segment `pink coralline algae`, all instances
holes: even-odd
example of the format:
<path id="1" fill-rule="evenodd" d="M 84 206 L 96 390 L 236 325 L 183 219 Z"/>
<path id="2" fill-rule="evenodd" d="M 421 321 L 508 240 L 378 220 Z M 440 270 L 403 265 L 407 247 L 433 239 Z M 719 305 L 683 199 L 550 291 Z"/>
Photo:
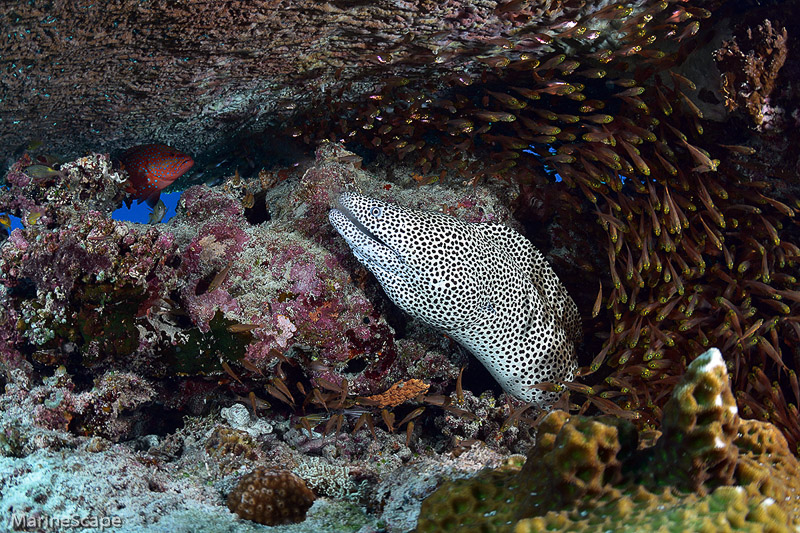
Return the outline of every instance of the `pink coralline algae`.
<path id="1" fill-rule="evenodd" d="M 114 220 L 108 214 L 123 201 L 122 178 L 114 172 L 107 156 L 96 154 L 63 165 L 45 184 L 23 179 L 31 161 L 24 159 L 12 169 L 9 189 L 0 194 L 0 206 L 7 212 L 24 217 L 36 210 L 43 214 L 13 232 L 0 250 L 0 288 L 4 295 L 0 308 L 0 368 L 23 373 L 14 379 L 36 383 L 34 368 L 65 369 L 67 375 L 105 376 L 115 372 L 152 381 L 164 403 L 177 406 L 193 404 L 189 395 L 226 383 L 218 377 L 233 375 L 232 392 L 242 394 L 261 388 L 259 381 L 285 376 L 281 361 L 293 367 L 294 378 L 313 388 L 319 378 L 334 384 L 348 383 L 349 392 L 366 396 L 381 393 L 400 380 L 423 379 L 438 392 L 459 373 L 450 356 L 454 347 L 445 339 L 419 326 L 403 326 L 399 335 L 387 320 L 388 303 L 327 223 L 327 211 L 335 194 L 348 188 L 372 188 L 371 193 L 414 205 L 436 206 L 470 220 L 507 219 L 508 212 L 492 203 L 492 192 L 480 189 L 448 191 L 432 186 L 419 190 L 411 177 L 398 175 L 385 182 L 361 170 L 356 157 L 335 143 L 323 144 L 303 175 L 285 180 L 279 187 L 265 188 L 258 180 L 245 183 L 236 175 L 219 187 L 193 186 L 183 193 L 176 217 L 166 224 L 144 225 Z M 91 408 L 77 405 L 78 392 L 51 407 L 43 396 L 36 410 L 51 427 L 117 436 L 125 432 L 120 428 L 101 429 Z M 257 193 L 261 209 L 270 213 L 262 223 L 249 223 L 244 211 L 254 204 L 242 201 L 246 193 Z M 163 378 L 186 380 L 162 390 Z M 95 428 L 81 429 L 78 419 Z"/>
<path id="2" fill-rule="evenodd" d="M 114 170 L 110 159 L 100 154 L 92 154 L 62 165 L 57 171 L 34 160 L 26 153 L 11 166 L 5 177 L 10 188 L 5 194 L 0 195 L 0 212 L 7 212 L 20 217 L 26 226 L 32 225 L 63 224 L 81 213 L 95 210 L 101 212 L 123 197 L 122 185 L 126 179 L 124 175 Z"/>
<path id="3" fill-rule="evenodd" d="M 256 235 L 240 258 L 240 262 L 248 266 L 247 274 L 241 276 L 232 269 L 229 292 L 236 294 L 242 309 L 241 321 L 261 326 L 253 332 L 258 340 L 249 347 L 246 358 L 258 368 L 266 369 L 278 361 L 269 355 L 271 350 L 293 357 L 310 377 L 322 376 L 339 383 L 348 363 L 357 361 L 365 369 L 354 379 L 354 375 L 348 376 L 357 390 L 366 393 L 379 389 L 387 381 L 386 362 L 376 351 L 369 351 L 358 339 L 372 336 L 380 329 L 389 329 L 383 318 L 369 318 L 376 314 L 373 307 L 354 285 L 348 274 L 324 247 L 312 243 L 296 232 L 276 232 Z M 390 352 L 396 351 L 396 347 L 390 343 Z"/>
<path id="4" fill-rule="evenodd" d="M 62 365 L 38 383 L 19 379 L 14 374 L 5 389 L 5 395 L 0 398 L 0 404 L 6 411 L 8 418 L 51 432 L 68 432 L 82 436 L 100 436 L 113 441 L 131 437 L 134 429 L 144 418 L 139 412 L 142 406 L 149 404 L 156 395 L 156 390 L 152 383 L 130 372 L 107 372 L 98 376 L 89 389 L 77 384 Z"/>

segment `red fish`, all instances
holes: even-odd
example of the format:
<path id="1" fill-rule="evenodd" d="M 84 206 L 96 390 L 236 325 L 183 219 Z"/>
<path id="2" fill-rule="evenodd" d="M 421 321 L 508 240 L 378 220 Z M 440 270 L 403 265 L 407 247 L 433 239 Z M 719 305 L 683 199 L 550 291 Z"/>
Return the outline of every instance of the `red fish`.
<path id="1" fill-rule="evenodd" d="M 145 200 L 152 208 L 158 201 L 160 191 L 171 184 L 194 165 L 194 160 L 189 156 L 173 148 L 163 144 L 149 144 L 136 146 L 129 149 L 120 157 L 121 168 L 126 171 L 129 177 L 129 184 L 126 191 L 140 203 Z"/>

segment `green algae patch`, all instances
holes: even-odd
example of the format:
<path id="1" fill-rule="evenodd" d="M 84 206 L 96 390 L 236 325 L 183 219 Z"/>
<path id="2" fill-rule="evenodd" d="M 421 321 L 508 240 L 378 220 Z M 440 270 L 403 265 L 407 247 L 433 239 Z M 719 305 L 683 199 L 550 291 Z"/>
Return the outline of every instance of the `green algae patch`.
<path id="1" fill-rule="evenodd" d="M 107 358 L 117 361 L 127 357 L 137 349 L 139 342 L 139 332 L 135 324 L 135 311 L 146 298 L 144 288 L 128 285 L 117 286 L 109 283 L 77 285 L 73 292 L 73 306 L 79 310 L 73 324 L 73 329 L 65 336 L 83 346 L 96 345 L 97 350 L 83 350 L 82 364 L 90 369 Z"/>
<path id="2" fill-rule="evenodd" d="M 217 311 L 213 319 L 209 323 L 209 332 L 203 333 L 197 327 L 186 331 L 186 340 L 174 347 L 165 354 L 164 361 L 168 368 L 170 373 L 176 375 L 214 375 L 222 372 L 221 361 L 229 364 L 237 362 L 244 357 L 247 347 L 253 341 L 253 335 L 249 332 L 232 333 L 229 328 L 239 323 L 224 317 L 222 311 Z"/>

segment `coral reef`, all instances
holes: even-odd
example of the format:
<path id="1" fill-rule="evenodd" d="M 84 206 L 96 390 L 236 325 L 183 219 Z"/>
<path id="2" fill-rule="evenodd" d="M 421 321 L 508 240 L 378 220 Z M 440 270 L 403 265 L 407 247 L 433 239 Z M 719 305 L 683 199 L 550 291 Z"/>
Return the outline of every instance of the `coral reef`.
<path id="1" fill-rule="evenodd" d="M 249 224 L 240 198 L 244 187 L 233 179 L 220 190 L 194 186 L 183 194 L 178 216 L 167 225 L 145 226 L 110 219 L 108 213 L 122 196 L 108 157 L 97 154 L 64 166 L 44 190 L 25 174 L 31 163 L 23 160 L 10 172 L 10 187 L 0 195 L 1 208 L 26 220 L 33 211 L 40 215 L 13 232 L 0 253 L 0 272 L 9 297 L 3 300 L 3 367 L 32 373 L 32 364 L 100 375 L 105 370 L 129 371 L 157 380 L 178 376 L 222 375 L 230 364 L 254 378 L 280 376 L 280 361 L 299 367 L 304 376 L 337 384 L 347 380 L 349 391 L 366 396 L 382 393 L 400 381 L 425 379 L 428 386 L 440 387 L 458 373 L 445 353 L 424 349 L 424 344 L 412 337 L 398 340 L 384 313 L 373 306 L 360 286 L 352 284 L 345 244 L 335 243 L 329 250 L 315 242 L 332 234 L 316 217 L 326 217 L 329 196 L 320 191 L 335 191 L 369 178 L 346 160 L 353 155 L 330 143 L 319 151 L 318 159 L 301 180 L 287 185 L 264 196 L 265 208 L 275 212 L 267 223 Z M 427 192 L 473 218 L 508 217 L 486 190 L 481 198 L 431 190 Z M 93 198 L 88 210 L 81 198 Z M 393 195 L 404 190 L 396 183 Z"/>
<path id="2" fill-rule="evenodd" d="M 396 460 L 353 469 L 336 454 L 358 455 L 374 440 L 392 441 L 392 454 L 408 459 L 410 446 L 445 449 L 449 436 L 422 440 L 424 421 L 444 413 L 453 421 L 468 414 L 443 392 L 457 382 L 464 356 L 452 342 L 415 323 L 397 319 L 388 303 L 368 283 L 347 249 L 319 219 L 326 217 L 331 196 L 344 188 L 358 186 L 380 196 L 414 205 L 435 204 L 470 221 L 508 221 L 511 215 L 502 205 L 515 188 L 497 184 L 466 191 L 429 186 L 420 192 L 412 176 L 400 171 L 382 181 L 357 167 L 354 155 L 335 143 L 326 143 L 300 176 L 260 190 L 261 180 L 245 180 L 235 175 L 218 188 L 192 187 L 183 193 L 176 217 L 167 224 L 145 226 L 112 219 L 108 214 L 122 199 L 121 184 L 107 156 L 98 153 L 62 166 L 43 189 L 30 179 L 32 161 L 22 158 L 0 198 L 3 208 L 24 221 L 0 251 L 3 292 L 0 361 L 5 377 L 3 453 L 23 457 L 40 447 L 71 441 L 66 435 L 91 437 L 97 448 L 132 439 L 153 448 L 152 438 L 180 429 L 185 414 L 220 413 L 227 426 L 216 425 L 203 439 L 205 459 L 214 463 L 223 477 L 264 460 L 263 442 L 286 438 L 308 454 L 328 453 L 324 461 L 313 465 L 312 457 L 292 461 L 294 471 L 307 474 L 321 494 L 338 499 L 365 500 L 361 487 L 386 476 Z M 513 408 L 498 401 L 490 425 L 498 440 L 492 446 L 524 448 L 531 435 L 513 430 L 500 439 L 500 427 Z M 268 217 L 251 224 L 243 198 L 256 192 Z M 459 448 L 463 452 L 484 433 L 472 430 L 470 441 Z M 46 437 L 30 437 L 31 428 L 48 432 Z M 339 443 L 335 448 L 323 443 L 332 438 Z M 29 211 L 42 214 L 27 222 Z M 278 428 L 291 419 L 296 426 Z"/>
<path id="3" fill-rule="evenodd" d="M 47 390 L 35 388 L 29 394 L 11 382 L 0 399 L 0 483 L 4 495 L 0 509 L 2 520 L 18 515 L 67 518 L 74 507 L 67 502 L 88 501 L 80 506 L 82 516 L 117 517 L 124 525 L 114 530 L 126 533 L 148 528 L 208 532 L 223 530 L 251 531 L 247 524 L 228 512 L 224 501 L 244 473 L 259 468 L 290 470 L 305 479 L 320 498 L 299 530 L 355 531 L 364 526 L 365 533 L 386 530 L 399 533 L 413 528 L 420 501 L 442 476 L 460 476 L 503 461 L 501 455 L 479 444 L 455 457 L 440 443 L 436 432 L 414 441 L 413 447 L 425 453 L 417 453 L 404 444 L 405 435 L 393 435 L 375 424 L 374 433 L 353 430 L 353 418 L 327 436 L 309 434 L 281 410 L 263 411 L 257 419 L 251 419 L 243 405 L 235 405 L 221 410 L 227 423 L 214 416 L 185 418 L 183 427 L 162 429 L 148 422 L 143 433 L 116 444 L 101 436 L 78 436 L 60 427 L 36 425 L 36 406 L 43 395 L 56 399 L 64 393 L 53 379 Z M 116 482 L 110 485 L 99 472 L 106 470 Z M 42 487 L 43 472 L 55 481 Z M 67 387 L 67 377 L 59 373 L 59 383 Z"/>
<path id="4" fill-rule="evenodd" d="M 731 373 L 739 406 L 749 415 L 778 424 L 794 448 L 800 443 L 798 359 L 790 356 L 800 342 L 800 326 L 795 318 L 800 309 L 796 270 L 800 252 L 796 226 L 798 159 L 770 146 L 776 142 L 790 153 L 795 133 L 776 140 L 745 129 L 731 130 L 737 118 L 723 109 L 716 124 L 707 120 L 703 110 L 724 99 L 713 78 L 700 88 L 686 74 L 708 71 L 702 34 L 713 14 L 702 3 L 616 2 L 587 17 L 572 17 L 568 10 L 494 40 L 494 48 L 478 56 L 480 66 L 455 72 L 442 67 L 441 77 L 390 79 L 361 106 L 339 99 L 319 109 L 316 121 L 296 126 L 296 135 L 309 139 L 324 137 L 358 143 L 362 153 L 380 153 L 418 169 L 420 184 L 510 180 L 520 187 L 517 215 L 530 229 L 533 242 L 547 252 L 556 271 L 584 312 L 587 344 L 577 383 L 552 383 L 551 390 L 571 389 L 584 411 L 590 409 L 633 418 L 640 428 L 656 426 L 671 390 L 693 358 L 714 344 L 730 355 Z M 755 70 L 761 84 L 781 87 L 779 62 L 788 44 L 777 22 L 750 32 Z M 790 84 L 784 84 L 783 99 L 796 104 Z"/>
<path id="5" fill-rule="evenodd" d="M 300 522 L 304 520 L 307 512 L 316 498 L 311 490 L 307 488 L 303 480 L 290 472 L 286 471 L 274 471 L 262 468 L 245 475 L 229 495 L 227 501 L 228 508 L 244 519 L 267 525 L 275 525 Z"/>
<path id="6" fill-rule="evenodd" d="M 29 529 L 64 531 L 47 519 L 122 520 L 115 531 L 256 532 L 266 528 L 231 514 L 224 502 L 244 473 L 260 468 L 292 471 L 319 496 L 301 524 L 275 526 L 280 531 L 404 532 L 414 529 L 423 498 L 450 479 L 424 506 L 421 530 L 465 523 L 462 530 L 606 530 L 628 522 L 641 529 L 784 530 L 798 527 L 796 451 L 800 442 L 800 291 L 798 287 L 800 183 L 800 61 L 796 3 L 646 0 L 385 2 L 177 2 L 120 0 L 102 5 L 30 2 L 0 5 L 0 149 L 5 159 L 0 201 L 0 522 L 25 516 Z M 435 209 L 470 222 L 499 221 L 525 233 L 550 262 L 583 313 L 579 381 L 544 384 L 545 392 L 569 391 L 569 404 L 540 421 L 538 444 L 529 450 L 538 413 L 506 395 L 448 338 L 402 317 L 325 221 L 331 201 L 345 189 L 411 208 Z M 142 143 L 170 143 L 198 161 L 172 188 L 184 190 L 177 216 L 166 224 L 142 226 L 110 218 L 125 197 L 125 174 L 117 170 L 122 150 Z M 718 360 L 702 355 L 712 345 L 723 350 L 727 379 Z M 525 465 L 510 452 L 530 453 Z"/>
<path id="7" fill-rule="evenodd" d="M 131 438 L 136 435 L 141 418 L 140 411 L 150 404 L 156 393 L 151 383 L 132 373 L 109 371 L 96 378 L 90 390 L 79 391 L 63 366 L 56 369 L 51 376 L 43 378 L 42 383 L 32 386 L 13 381 L 6 385 L 6 396 L 0 399 L 0 405 L 16 418 L 15 407 L 21 405 L 30 410 L 31 423 L 37 427 L 52 431 L 70 432 L 77 435 L 100 436 L 112 441 Z"/>
<path id="8" fill-rule="evenodd" d="M 447 482 L 423 502 L 418 531 L 542 531 L 577 531 L 634 526 L 647 530 L 669 527 L 700 529 L 714 525 L 714 530 L 731 531 L 743 527 L 774 531 L 788 531 L 800 523 L 800 464 L 776 426 L 755 420 L 740 420 L 728 379 L 726 366 L 718 349 L 711 349 L 694 359 L 664 409 L 663 433 L 653 447 L 639 447 L 638 432 L 629 421 L 607 416 L 592 418 L 555 411 L 547 415 L 538 428 L 537 441 L 523 466 L 509 464 L 503 469 L 486 471 L 469 480 Z"/>
<path id="9" fill-rule="evenodd" d="M 761 139 L 738 145 L 723 137 L 725 127 L 704 122 L 703 109 L 711 98 L 687 78 L 706 26 L 713 22 L 710 3 L 639 2 L 524 5 L 514 1 L 499 5 L 436 4 L 423 19 L 411 18 L 420 30 L 406 40 L 395 36 L 389 14 L 355 6 L 336 6 L 344 26 L 370 13 L 374 25 L 388 31 L 367 47 L 346 48 L 336 67 L 324 67 L 314 84 L 327 87 L 324 96 L 309 90 L 307 100 L 289 95 L 284 117 L 296 112 L 299 119 L 285 131 L 300 140 L 333 139 L 353 143 L 360 157 L 325 147 L 327 156 L 302 179 L 301 193 L 287 205 L 253 206 L 254 195 L 270 195 L 230 179 L 227 194 L 241 193 L 242 204 L 208 201 L 207 215 L 217 206 L 234 217 L 203 228 L 214 235 L 196 234 L 181 269 L 191 283 L 161 292 L 161 318 L 173 321 L 171 301 L 188 310 L 194 326 L 207 333 L 218 309 L 246 325 L 256 316 L 265 319 L 251 334 L 262 343 L 253 344 L 248 337 L 226 346 L 195 338 L 190 345 L 211 354 L 233 350 L 229 363 L 242 358 L 241 347 L 248 346 L 246 360 L 262 370 L 278 365 L 268 346 L 277 345 L 281 352 L 306 340 L 334 365 L 332 371 L 308 357 L 302 364 L 305 373 L 333 382 L 349 366 L 359 368 L 365 358 L 344 355 L 341 341 L 314 335 L 323 327 L 342 325 L 338 318 L 349 308 L 371 318 L 367 302 L 348 300 L 344 306 L 315 279 L 318 249 L 309 254 L 300 248 L 307 238 L 323 242 L 329 235 L 317 216 L 341 186 L 379 185 L 365 182 L 357 167 L 380 151 L 416 166 L 411 184 L 503 177 L 522 189 L 520 215 L 535 223 L 530 211 L 547 211 L 552 238 L 542 237 L 560 275 L 574 294 L 585 294 L 597 286 L 584 273 L 597 272 L 602 283 L 587 352 L 598 357 L 583 372 L 593 387 L 570 385 L 575 392 L 591 391 L 582 406 L 612 412 L 625 411 L 641 425 L 656 424 L 669 392 L 689 360 L 713 343 L 737 353 L 732 371 L 741 408 L 779 423 L 793 444 L 800 438 L 790 394 L 793 373 L 782 374 L 783 365 L 796 372 L 794 362 L 776 363 L 797 342 L 795 265 L 794 196 L 776 186 L 759 162 L 746 157 L 767 144 Z M 252 249 L 262 246 L 271 254 L 287 248 L 281 239 L 260 241 L 229 226 L 256 208 L 279 219 L 291 213 L 301 234 L 289 255 L 293 266 L 268 273 L 227 267 L 226 260 L 257 264 Z M 393 360 L 404 360 L 399 341 L 378 318 L 369 328 L 350 326 L 348 350 L 384 354 L 381 365 L 372 360 L 372 378 L 347 381 L 360 394 L 376 393 L 407 377 L 391 370 Z M 180 373 L 213 372 L 214 357 L 184 358 L 171 353 L 158 368 L 178 368 Z M 782 37 L 777 29 L 751 32 L 752 47 L 737 36 L 738 45 L 761 51 L 760 38 L 780 55 Z M 156 6 L 142 14 L 143 27 L 159 13 L 180 27 L 188 13 Z M 442 189 L 427 186 L 408 205 L 441 204 Z M 276 275 L 303 280 L 282 293 L 262 293 Z M 251 293 L 274 308 L 245 316 L 247 307 L 234 308 Z M 377 89 L 370 81 L 353 83 L 358 71 L 367 76 L 392 68 Z M 35 321 L 26 336 L 46 343 L 51 329 Z M 286 174 L 264 170 L 262 184 L 285 184 Z M 467 202 L 446 200 L 448 208 L 484 216 Z M 146 344 L 166 328 L 171 341 L 181 328 L 162 325 L 147 333 Z M 224 271 L 232 274 L 222 287 L 210 292 L 203 288 Z M 606 243 L 607 266 L 589 251 L 597 241 Z M 396 183 L 382 182 L 377 192 L 394 201 Z M 78 19 L 90 28 L 98 15 L 91 9 Z M 187 214 L 204 192 L 187 192 Z M 783 70 L 766 60 L 774 85 Z M 221 21 L 236 19 L 226 6 L 217 14 Z M 32 14 L 20 7 L 13 20 L 30 20 Z M 246 106 L 254 123 L 268 105 L 255 109 Z M 236 281 L 246 295 L 225 294 Z M 349 64 L 345 55 L 357 48 L 360 60 Z M 231 326 L 219 316 L 215 336 Z M 223 114 L 226 107 L 210 103 L 205 109 Z M 219 98 L 246 101 L 220 89 Z M 26 44 L 46 39 L 37 29 Z M 431 365 L 443 374 L 453 373 L 446 365 Z M 432 32 L 439 15 L 448 21 Z M 150 62 L 174 65 L 159 55 Z M 595 345 L 596 334 L 604 335 L 603 346 Z M 117 327 L 130 334 L 129 320 Z M 205 140 L 192 125 L 199 146 Z M 188 70 L 198 59 L 187 55 Z M 297 296 L 305 288 L 315 297 Z M 16 54 L 29 48 L 13 45 Z"/>

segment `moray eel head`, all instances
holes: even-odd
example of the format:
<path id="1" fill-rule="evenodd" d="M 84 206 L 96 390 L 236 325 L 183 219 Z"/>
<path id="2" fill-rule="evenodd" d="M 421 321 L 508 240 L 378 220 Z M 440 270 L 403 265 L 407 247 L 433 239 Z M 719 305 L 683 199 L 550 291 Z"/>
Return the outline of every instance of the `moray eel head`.
<path id="1" fill-rule="evenodd" d="M 469 261 L 473 258 L 468 249 L 468 244 L 461 239 L 466 223 L 444 214 L 406 208 L 356 193 L 346 192 L 339 196 L 336 207 L 329 212 L 329 220 L 348 244 L 359 261 L 374 274 L 391 300 L 406 312 L 435 327 L 446 330 L 468 326 L 475 318 L 475 310 L 480 304 L 478 292 L 470 294 L 459 289 L 477 274 L 470 271 Z M 460 293 L 459 306 L 446 309 L 449 303 L 456 301 L 456 293 Z"/>
<path id="2" fill-rule="evenodd" d="M 395 209 L 390 209 L 386 202 L 353 193 L 344 193 L 339 196 L 336 207 L 329 212 L 329 220 L 346 241 L 359 261 L 373 271 L 378 271 L 384 276 L 402 276 L 407 269 L 405 258 L 398 250 L 398 230 L 404 227 L 402 214 Z"/>

